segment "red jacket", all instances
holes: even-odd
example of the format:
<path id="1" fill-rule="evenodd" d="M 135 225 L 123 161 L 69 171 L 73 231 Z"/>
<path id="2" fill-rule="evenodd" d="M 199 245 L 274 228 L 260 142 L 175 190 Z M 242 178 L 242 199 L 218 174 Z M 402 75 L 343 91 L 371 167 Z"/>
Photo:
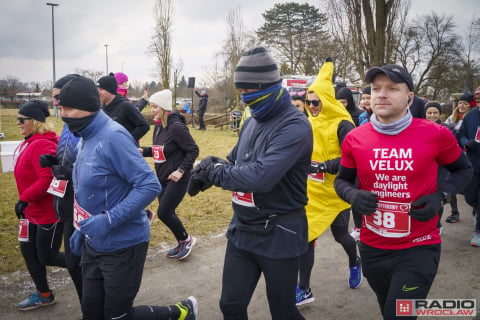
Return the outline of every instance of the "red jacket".
<path id="1" fill-rule="evenodd" d="M 34 134 L 23 142 L 20 145 L 16 150 L 14 156 L 15 167 L 14 168 L 14 174 L 16 181 L 20 200 L 30 203 L 24 211 L 25 215 L 30 222 L 36 224 L 51 224 L 56 222 L 57 220 L 53 204 L 53 195 L 46 193 L 53 177 L 51 168 L 41 168 L 39 162 L 40 155 L 45 154 L 55 154 L 59 137 L 52 131 L 42 135 L 38 134 Z"/>

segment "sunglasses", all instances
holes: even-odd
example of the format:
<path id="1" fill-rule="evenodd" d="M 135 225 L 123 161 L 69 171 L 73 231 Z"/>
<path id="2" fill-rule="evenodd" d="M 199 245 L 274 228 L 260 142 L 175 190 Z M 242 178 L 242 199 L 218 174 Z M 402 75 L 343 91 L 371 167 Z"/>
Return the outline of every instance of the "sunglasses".
<path id="1" fill-rule="evenodd" d="M 319 100 L 305 100 L 305 102 L 308 106 L 312 104 L 316 107 L 320 106 L 319 105 Z"/>
<path id="2" fill-rule="evenodd" d="M 22 124 L 24 124 L 25 120 L 32 120 L 32 118 L 24 117 L 17 117 L 17 121 L 21 123 Z"/>

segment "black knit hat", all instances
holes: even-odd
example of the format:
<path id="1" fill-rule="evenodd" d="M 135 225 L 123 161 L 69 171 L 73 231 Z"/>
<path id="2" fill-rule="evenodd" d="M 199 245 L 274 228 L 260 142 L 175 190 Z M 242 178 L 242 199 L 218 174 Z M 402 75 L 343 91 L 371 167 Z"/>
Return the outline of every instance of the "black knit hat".
<path id="1" fill-rule="evenodd" d="M 277 65 L 269 52 L 264 47 L 258 46 L 245 50 L 236 67 L 234 75 L 234 81 L 236 88 L 247 89 L 264 89 L 272 86 L 282 81 Z"/>
<path id="2" fill-rule="evenodd" d="M 428 102 L 425 106 L 425 113 L 429 108 L 433 107 L 437 109 L 438 109 L 438 110 L 441 115 L 442 111 L 441 107 L 439 103 L 434 101 L 430 101 L 432 102 Z"/>
<path id="3" fill-rule="evenodd" d="M 362 90 L 362 94 L 366 94 L 371 95 L 371 87 L 369 86 L 367 87 L 366 87 Z"/>
<path id="4" fill-rule="evenodd" d="M 64 85 L 59 95 L 59 105 L 73 108 L 93 112 L 97 112 L 100 108 L 100 100 L 98 90 L 95 84 L 92 80 L 82 76 L 77 76 L 79 77 L 75 77 Z"/>
<path id="5" fill-rule="evenodd" d="M 116 95 L 117 91 L 117 87 L 118 85 L 116 80 L 114 76 L 110 74 L 101 78 L 97 81 L 97 87 L 99 87 L 111 93 L 112 94 Z"/>
<path id="6" fill-rule="evenodd" d="M 406 83 L 406 84 L 411 92 L 414 88 L 413 81 L 410 74 L 406 70 L 406 69 L 398 65 L 394 64 L 387 64 L 381 67 L 374 67 L 368 70 L 366 74 L 365 79 L 367 83 L 371 83 L 377 74 L 383 73 L 389 78 L 396 83 Z"/>
<path id="7" fill-rule="evenodd" d="M 48 109 L 48 104 L 42 101 L 37 100 L 33 100 L 28 102 L 21 106 L 18 113 L 27 117 L 31 118 L 40 122 L 45 122 L 46 117 L 50 116 L 50 113 Z"/>
<path id="8" fill-rule="evenodd" d="M 473 93 L 469 92 L 465 92 L 467 93 L 463 93 L 459 98 L 459 102 L 461 99 L 461 101 L 465 101 L 469 103 L 472 103 L 470 102 L 474 101 L 474 97 Z"/>
<path id="9" fill-rule="evenodd" d="M 56 81 L 54 85 L 54 88 L 60 89 L 68 82 L 74 78 L 78 77 L 80 75 L 76 74 L 69 74 L 65 76 Z"/>

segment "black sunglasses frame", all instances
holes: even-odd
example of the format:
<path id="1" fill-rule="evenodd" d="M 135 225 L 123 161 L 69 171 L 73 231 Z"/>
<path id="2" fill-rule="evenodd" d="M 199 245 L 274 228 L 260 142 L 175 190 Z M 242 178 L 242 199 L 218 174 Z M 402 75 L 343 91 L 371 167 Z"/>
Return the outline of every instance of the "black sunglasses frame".
<path id="1" fill-rule="evenodd" d="M 320 100 L 319 102 L 319 100 L 305 100 L 305 102 L 309 107 L 311 103 L 312 104 L 316 107 L 320 106 L 319 105 Z"/>
<path id="2" fill-rule="evenodd" d="M 24 124 L 25 120 L 32 120 L 32 118 L 26 117 L 17 117 L 17 121 L 21 123 L 22 124 Z"/>

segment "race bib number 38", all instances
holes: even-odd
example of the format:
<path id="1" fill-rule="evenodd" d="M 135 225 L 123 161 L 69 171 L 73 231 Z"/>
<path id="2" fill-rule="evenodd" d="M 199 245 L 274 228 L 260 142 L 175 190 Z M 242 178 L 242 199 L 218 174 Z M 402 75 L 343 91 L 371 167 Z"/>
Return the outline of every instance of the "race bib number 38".
<path id="1" fill-rule="evenodd" d="M 404 237 L 410 234 L 411 219 L 408 213 L 410 210 L 410 204 L 384 201 L 379 201 L 378 204 L 377 210 L 369 216 L 364 215 L 365 226 L 370 230 L 384 237 L 395 238 L 399 238 Z"/>

